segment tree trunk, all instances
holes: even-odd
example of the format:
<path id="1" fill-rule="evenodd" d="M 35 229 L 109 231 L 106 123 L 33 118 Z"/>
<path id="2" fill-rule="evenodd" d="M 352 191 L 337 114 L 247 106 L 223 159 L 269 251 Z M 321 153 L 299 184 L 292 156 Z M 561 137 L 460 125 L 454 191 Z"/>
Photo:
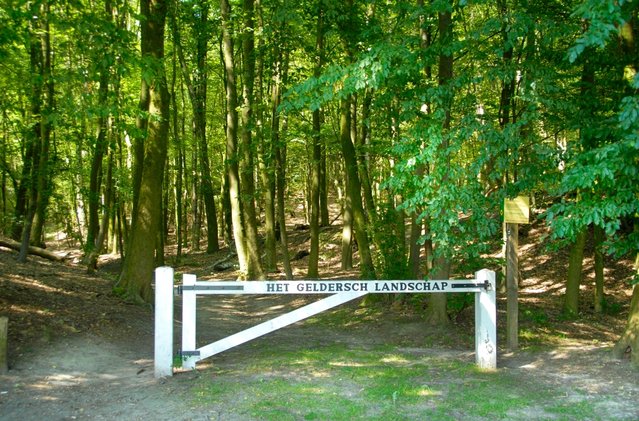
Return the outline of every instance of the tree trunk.
<path id="1" fill-rule="evenodd" d="M 629 354 L 632 362 L 635 366 L 639 367 L 639 284 L 635 284 L 633 288 L 633 292 L 629 312 L 628 321 L 624 332 L 621 337 L 615 345 L 613 349 L 613 356 L 620 359 Z M 635 271 L 639 277 L 639 253 L 637 253 L 635 261 Z"/>
<path id="2" fill-rule="evenodd" d="M 320 201 L 321 152 L 321 121 L 320 108 L 313 110 L 312 117 L 313 126 L 312 139 L 312 149 L 310 187 L 310 249 L 307 277 L 311 279 L 315 279 L 319 278 L 319 255 Z M 314 76 L 319 77 L 322 69 L 324 45 L 323 11 L 320 6 L 318 13 L 316 32 L 316 65 L 314 71 Z"/>
<path id="3" fill-rule="evenodd" d="M 107 176 L 105 193 L 104 208 L 99 228 L 98 234 L 95 239 L 94 246 L 91 250 L 86 262 L 88 272 L 93 273 L 97 268 L 97 263 L 99 255 L 104 246 L 104 243 L 107 235 L 110 217 L 112 212 L 114 197 L 113 169 L 114 165 L 114 160 L 113 155 L 110 155 L 107 170 Z"/>
<path id="4" fill-rule="evenodd" d="M 50 185 L 50 142 L 52 127 L 51 117 L 54 113 L 54 101 L 53 54 L 49 21 L 49 1 L 43 1 L 41 8 L 42 12 L 40 17 L 41 31 L 41 40 L 43 63 L 43 77 L 44 89 L 42 102 L 44 106 L 42 116 L 39 160 L 36 178 L 37 188 L 37 198 L 30 242 L 35 245 L 44 247 L 44 226 L 46 219 L 46 212 L 52 191 Z"/>
<path id="5" fill-rule="evenodd" d="M 290 260 L 288 248 L 288 237 L 286 227 L 285 204 L 286 174 L 286 143 L 281 141 L 280 132 L 280 115 L 278 109 L 281 99 L 281 86 L 285 83 L 287 70 L 288 66 L 286 61 L 288 57 L 284 58 L 282 50 L 276 47 L 276 61 L 274 73 L 274 84 L 272 90 L 271 131 L 271 142 L 274 148 L 275 153 L 276 173 L 276 182 L 277 220 L 280 230 L 280 240 L 282 251 L 283 264 L 287 279 L 293 279 L 293 275 Z"/>
<path id="6" fill-rule="evenodd" d="M 169 114 L 169 98 L 164 67 L 164 29 L 167 9 L 164 0 L 141 0 L 140 11 L 147 30 L 142 32 L 143 63 L 152 62 L 155 70 L 149 88 L 150 101 L 147 137 L 144 143 L 144 158 L 138 195 L 137 215 L 134 215 L 130 243 L 119 280 L 118 287 L 127 298 L 137 302 L 150 302 L 152 298 L 151 284 L 153 271 L 156 236 L 161 227 L 162 184 L 168 144 Z"/>
<path id="7" fill-rule="evenodd" d="M 99 216 L 103 166 L 103 159 L 108 150 L 107 130 L 109 91 L 109 76 L 111 69 L 110 60 L 105 60 L 100 56 L 100 61 L 96 64 L 99 69 L 98 106 L 100 110 L 97 120 L 97 132 L 95 138 L 95 144 L 91 167 L 89 185 L 89 221 L 88 225 L 85 255 L 87 258 L 84 263 L 88 264 L 90 260 L 88 257 L 94 252 L 96 240 L 100 229 L 100 214 Z M 112 18 L 112 10 L 110 1 L 105 1 L 105 15 L 109 22 Z"/>
<path id="8" fill-rule="evenodd" d="M 330 221 L 328 203 L 328 181 L 327 168 L 326 145 L 322 143 L 321 147 L 320 170 L 320 182 L 319 186 L 320 208 L 320 226 L 325 227 L 330 226 Z"/>
<path id="9" fill-rule="evenodd" d="M 17 260 L 24 263 L 27 258 L 32 237 L 32 229 L 35 216 L 42 199 L 42 194 L 39 189 L 45 190 L 47 177 L 46 173 L 50 131 L 50 123 L 47 116 L 52 112 L 52 89 L 51 71 L 48 14 L 48 3 L 44 2 L 37 6 L 37 10 L 32 11 L 33 20 L 29 26 L 30 69 L 32 77 L 30 103 L 31 118 L 33 122 L 32 130 L 27 132 L 25 160 L 23 166 L 23 176 L 16 203 L 16 217 L 20 218 L 14 226 L 14 235 L 18 234 L 21 240 L 21 247 Z M 45 87 L 50 88 L 50 90 L 45 95 Z"/>
<path id="10" fill-rule="evenodd" d="M 341 268 L 344 270 L 350 270 L 353 266 L 353 216 L 351 198 L 347 192 L 343 197 L 342 214 L 342 219 L 343 223 L 341 241 Z M 349 191 L 349 182 L 348 175 L 345 170 L 344 183 L 345 191 Z"/>
<path id="11" fill-rule="evenodd" d="M 254 30 L 254 0 L 243 0 L 243 11 L 244 23 L 242 39 L 243 85 L 243 103 L 241 109 L 241 143 L 239 148 L 241 155 L 240 162 L 241 192 L 243 200 L 242 207 L 244 221 L 247 257 L 247 273 L 248 279 L 265 279 L 261 261 L 255 204 L 254 159 L 252 135 L 255 65 Z"/>
<path id="12" fill-rule="evenodd" d="M 199 22 L 195 25 L 197 29 L 197 44 L 196 48 L 197 70 L 192 78 L 188 68 L 182 47 L 180 34 L 175 15 L 171 20 L 176 49 L 179 57 L 183 78 L 186 83 L 193 115 L 193 134 L 196 141 L 199 154 L 198 159 L 201 171 L 201 191 L 206 212 L 207 234 L 207 253 L 213 253 L 219 250 L 217 220 L 217 214 L 214 198 L 215 194 L 212 183 L 206 131 L 207 83 L 207 69 L 206 64 L 208 36 L 208 4 L 200 0 Z M 199 235 L 194 235 L 194 242 L 199 243 Z M 199 222 L 194 227 L 199 232 Z"/>
<path id="13" fill-rule="evenodd" d="M 176 253 L 176 259 L 179 263 L 182 257 L 183 235 L 184 226 L 183 223 L 183 157 L 183 145 L 179 138 L 178 121 L 178 109 L 176 99 L 176 90 L 175 90 L 177 74 L 177 55 L 174 48 L 172 60 L 173 69 L 172 73 L 171 90 L 172 113 L 173 143 L 175 150 L 174 166 L 175 174 L 174 192 L 175 200 L 175 228 L 177 248 Z"/>
<path id="14" fill-rule="evenodd" d="M 377 214 L 370 175 L 367 149 L 370 135 L 370 108 L 372 101 L 372 92 L 368 89 L 365 93 L 362 108 L 362 127 L 357 150 L 359 175 L 360 175 L 366 212 L 371 222 L 375 223 L 377 219 Z"/>
<path id="15" fill-rule="evenodd" d="M 265 256 L 264 264 L 266 272 L 273 272 L 277 270 L 277 242 L 279 238 L 277 234 L 275 207 L 275 196 L 276 192 L 275 183 L 275 172 L 274 168 L 275 164 L 273 145 L 271 141 L 263 138 L 260 144 L 261 153 L 260 166 L 260 172 L 262 183 L 262 196 L 264 212 Z"/>
<path id="16" fill-rule="evenodd" d="M 572 246 L 570 253 L 563 309 L 564 313 L 572 317 L 577 316 L 579 309 L 579 290 L 581 282 L 583 263 L 584 249 L 588 230 L 587 227 L 582 229 L 582 231 L 578 233 L 575 241 Z"/>
<path id="17" fill-rule="evenodd" d="M 604 286 L 604 253 L 602 249 L 605 235 L 604 230 L 595 224 L 594 229 L 594 260 L 595 280 L 594 303 L 594 308 L 596 313 L 602 313 L 605 305 Z"/>
<path id="18" fill-rule="evenodd" d="M 280 227 L 280 240 L 282 251 L 283 264 L 287 279 L 292 280 L 293 276 L 288 249 L 288 237 L 286 227 L 285 204 L 286 172 L 285 173 L 286 161 L 286 144 L 280 144 L 276 148 L 277 173 L 276 177 L 277 193 L 277 217 Z"/>
<path id="19" fill-rule="evenodd" d="M 236 252 L 238 256 L 240 279 L 246 279 L 248 274 L 248 259 L 247 255 L 240 197 L 240 178 L 238 160 L 239 160 L 237 134 L 238 119 L 237 110 L 238 103 L 237 98 L 237 90 L 230 22 L 230 16 L 231 12 L 228 0 L 221 0 L 222 36 L 222 50 L 226 79 L 226 151 L 228 186 L 234 239 Z"/>
<path id="20" fill-rule="evenodd" d="M 353 144 L 351 140 L 350 125 L 351 127 L 350 114 L 350 100 L 347 99 L 342 101 L 341 107 L 340 136 L 340 140 L 345 169 L 348 179 L 347 195 L 350 199 L 353 215 L 353 222 L 360 258 L 360 272 L 362 279 L 376 279 L 376 275 L 371 252 L 368 236 L 366 230 L 367 225 L 362 202 L 361 193 L 362 192 L 358 171 L 356 152 Z"/>
<path id="21" fill-rule="evenodd" d="M 259 151 L 259 170 L 261 181 L 262 205 L 264 216 L 264 269 L 268 273 L 277 271 L 277 242 L 279 238 L 276 233 L 275 192 L 275 165 L 273 145 L 266 133 L 264 120 L 266 116 L 266 107 L 262 106 L 264 97 L 264 58 L 266 54 L 264 43 L 264 37 L 259 37 L 257 46 L 256 69 L 255 125 L 255 129 Z M 261 0 L 255 0 L 257 33 L 264 33 L 264 24 Z"/>

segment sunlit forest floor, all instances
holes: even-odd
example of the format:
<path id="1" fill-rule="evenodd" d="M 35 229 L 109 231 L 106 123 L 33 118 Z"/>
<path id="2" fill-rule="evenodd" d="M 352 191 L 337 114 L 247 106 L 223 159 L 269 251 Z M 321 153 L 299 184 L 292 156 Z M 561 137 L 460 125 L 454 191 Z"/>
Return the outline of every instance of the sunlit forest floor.
<path id="1" fill-rule="evenodd" d="M 184 397 L 199 376 L 187 373 L 161 383 L 153 379 L 153 316 L 150 308 L 125 303 L 111 292 L 121 264 L 117 256 L 102 255 L 98 272 L 90 276 L 78 262 L 79 252 L 64 241 L 52 242 L 48 249 L 69 256 L 65 263 L 56 263 L 34 256 L 25 264 L 16 263 L 16 252 L 0 247 L 0 315 L 9 317 L 9 374 L 0 377 L 0 419 L 43 419 L 55 414 L 57 419 L 208 419 L 202 405 Z M 567 250 L 549 250 L 546 246 L 546 230 L 540 222 L 521 231 L 520 244 L 521 289 L 520 294 L 520 351 L 514 353 L 504 349 L 505 313 L 505 294 L 501 294 L 498 305 L 499 369 L 527 377 L 531 373 L 541 381 L 586 393 L 604 394 L 611 403 L 612 418 L 630 419 L 639 414 L 633 403 L 639 391 L 639 373 L 625 361 L 611 360 L 609 349 L 622 331 L 626 321 L 631 289 L 627 281 L 632 273 L 630 261 L 606 261 L 606 305 L 603 313 L 595 313 L 592 303 L 594 281 L 592 251 L 587 249 L 579 319 L 568 319 L 562 316 L 561 303 L 567 266 Z M 451 328 L 428 327 L 423 321 L 423 307 L 419 300 L 386 300 L 348 305 L 244 346 L 202 366 L 205 377 L 215 375 L 213 367 L 252 358 L 254 347 L 292 350 L 297 346 L 321 347 L 331 343 L 367 349 L 386 346 L 452 356 L 456 360 L 473 362 L 473 302 L 462 298 L 451 302 Z M 198 341 L 229 333 L 314 298 L 294 296 L 265 298 L 231 297 L 203 307 L 203 314 L 198 321 Z M 194 273 L 201 279 L 235 279 L 235 270 L 216 272 L 212 265 L 230 255 L 226 247 L 213 255 L 188 250 L 177 260 L 174 246 L 169 246 L 165 264 L 175 267 L 177 282 L 183 273 Z M 358 278 L 357 270 L 340 270 L 339 252 L 340 228 L 333 226 L 323 229 L 320 271 L 322 278 L 347 279 Z M 295 277 L 304 278 L 308 258 L 297 253 L 309 249 L 309 230 L 303 225 L 292 225 L 288 227 L 291 256 L 301 257 L 292 261 Z M 228 408 L 227 419 L 245 419 Z M 270 278 L 284 278 L 283 271 L 271 274 Z"/>

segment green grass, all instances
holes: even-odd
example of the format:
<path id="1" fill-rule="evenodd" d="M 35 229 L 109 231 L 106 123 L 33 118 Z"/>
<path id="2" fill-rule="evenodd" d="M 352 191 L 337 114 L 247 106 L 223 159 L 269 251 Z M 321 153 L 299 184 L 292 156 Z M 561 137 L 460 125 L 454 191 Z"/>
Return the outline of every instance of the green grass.
<path id="1" fill-rule="evenodd" d="M 232 411 L 238 418 L 266 420 L 401 420 L 427 419 L 440 420 L 465 419 L 581 419 L 594 417 L 593 404 L 605 402 L 605 398 L 574 394 L 570 399 L 540 383 L 530 374 L 525 380 L 509 370 L 485 371 L 477 369 L 472 361 L 428 355 L 399 352 L 390 346 L 373 349 L 351 349 L 341 344 L 315 349 L 302 349 L 295 351 L 272 349 L 265 350 L 253 349 L 251 358 L 227 368 L 218 367 L 213 374 L 200 376 L 193 387 L 194 405 Z"/>

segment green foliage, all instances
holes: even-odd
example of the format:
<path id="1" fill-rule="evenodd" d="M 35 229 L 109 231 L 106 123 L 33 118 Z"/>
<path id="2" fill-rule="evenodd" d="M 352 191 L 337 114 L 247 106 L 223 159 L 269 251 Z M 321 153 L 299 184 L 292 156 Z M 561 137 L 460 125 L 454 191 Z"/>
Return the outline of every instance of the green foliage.
<path id="1" fill-rule="evenodd" d="M 575 8 L 573 15 L 588 22 L 588 27 L 582 36 L 577 39 L 574 45 L 568 51 L 568 59 L 573 62 L 589 47 L 597 47 L 602 49 L 606 47 L 612 35 L 618 33 L 621 27 L 628 19 L 627 13 L 624 13 L 624 6 L 631 4 L 632 0 L 628 1 L 624 0 L 618 1 L 608 0 L 604 1 L 598 0 L 585 0 Z"/>
<path id="2" fill-rule="evenodd" d="M 410 279 L 411 275 L 406 256 L 405 238 L 404 217 L 403 212 L 392 208 L 388 203 L 378 215 L 378 219 L 372 229 L 374 239 L 376 247 L 376 267 L 378 270 L 378 278 L 391 280 Z"/>

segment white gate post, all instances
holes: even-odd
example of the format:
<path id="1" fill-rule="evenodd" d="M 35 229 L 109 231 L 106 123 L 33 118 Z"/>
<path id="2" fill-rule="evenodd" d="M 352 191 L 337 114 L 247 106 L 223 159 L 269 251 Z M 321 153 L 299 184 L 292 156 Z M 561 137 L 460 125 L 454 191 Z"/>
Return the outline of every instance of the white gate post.
<path id="1" fill-rule="evenodd" d="M 182 292 L 182 351 L 196 351 L 196 291 L 190 290 L 184 288 Z M 182 365 L 183 369 L 194 369 L 198 358 L 195 356 L 183 356 Z M 196 284 L 196 276 L 191 274 L 183 274 L 183 286 L 191 286 Z"/>
<path id="2" fill-rule="evenodd" d="M 155 273 L 155 327 L 154 350 L 154 374 L 156 378 L 168 376 L 172 376 L 173 342 L 173 276 L 174 272 L 172 268 L 164 266 L 156 268 Z"/>
<path id="3" fill-rule="evenodd" d="M 475 293 L 475 341 L 476 363 L 480 368 L 487 369 L 493 369 L 497 368 L 497 345 L 496 322 L 496 291 L 495 272 L 485 269 L 479 271 L 475 273 L 476 282 L 481 282 L 488 281 L 489 287 L 479 292 Z"/>

